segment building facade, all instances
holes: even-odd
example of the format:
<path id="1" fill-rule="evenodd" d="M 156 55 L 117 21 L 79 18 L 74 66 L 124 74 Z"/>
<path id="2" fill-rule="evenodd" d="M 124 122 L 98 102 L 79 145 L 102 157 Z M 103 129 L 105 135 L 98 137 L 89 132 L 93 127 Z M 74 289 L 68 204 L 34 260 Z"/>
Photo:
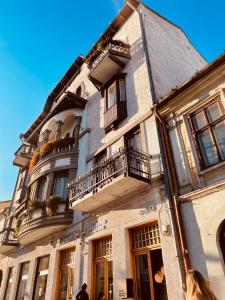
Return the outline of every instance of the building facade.
<path id="1" fill-rule="evenodd" d="M 21 136 L 23 143 L 15 154 L 14 164 L 20 168 L 10 211 L 6 217 L 2 232 L 11 227 L 13 234 L 13 241 L 7 240 L 7 247 L 0 248 L 1 254 L 5 256 L 1 260 L 2 280 L 0 298 L 5 300 L 24 299 L 74 299 L 82 284 L 87 282 L 90 299 L 95 300 L 102 291 L 107 300 L 116 299 L 184 299 L 184 273 L 186 268 L 179 224 L 176 211 L 168 194 L 166 180 L 167 174 L 162 162 L 162 146 L 159 135 L 158 116 L 153 108 L 156 102 L 207 64 L 192 45 L 180 28 L 162 17 L 138 1 L 132 0 L 126 2 L 119 14 L 85 57 L 78 57 L 48 97 L 42 112 L 27 131 Z"/>
<path id="2" fill-rule="evenodd" d="M 224 232 L 225 208 L 224 200 L 225 196 L 225 174 L 224 170 L 225 150 L 225 82 L 224 78 L 225 70 L 225 56 L 224 54 L 207 66 L 167 97 L 160 101 L 157 107 L 158 115 L 161 121 L 161 131 L 164 132 L 164 143 L 167 143 L 167 156 L 172 163 L 170 164 L 171 176 L 173 179 L 173 191 L 182 216 L 190 262 L 192 267 L 201 271 L 208 280 L 218 298 L 222 300 L 224 298 L 225 284 L 224 276 L 225 250 L 225 236 Z"/>

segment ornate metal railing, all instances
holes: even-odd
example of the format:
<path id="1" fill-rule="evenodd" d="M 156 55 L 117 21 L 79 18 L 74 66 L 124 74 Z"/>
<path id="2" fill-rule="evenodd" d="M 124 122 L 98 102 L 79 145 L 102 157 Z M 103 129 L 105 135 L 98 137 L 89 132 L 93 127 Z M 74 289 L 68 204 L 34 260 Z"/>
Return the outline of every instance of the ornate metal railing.
<path id="1" fill-rule="evenodd" d="M 9 245 L 13 245 L 17 246 L 15 245 L 19 242 L 18 241 L 15 235 L 15 230 L 12 228 L 4 228 L 4 229 L 0 231 L 0 244 Z"/>
<path id="2" fill-rule="evenodd" d="M 74 179 L 69 185 L 69 198 L 72 202 L 82 198 L 86 195 L 90 193 L 97 193 L 99 189 L 112 181 L 117 177 L 121 175 L 133 177 L 143 181 L 150 182 L 151 176 L 161 174 L 161 168 L 160 155 L 152 161 L 151 156 L 139 151 L 132 149 L 120 148 L 118 152 L 117 152 L 109 158 L 94 166 L 94 168 L 84 176 Z"/>
<path id="3" fill-rule="evenodd" d="M 116 45 L 112 43 L 108 43 L 107 45 L 99 54 L 94 60 L 95 61 L 90 62 L 88 66 L 90 70 L 94 69 L 98 64 L 104 57 L 109 51 L 120 54 L 120 55 L 129 56 L 130 54 L 130 46 L 124 46 Z"/>
<path id="4" fill-rule="evenodd" d="M 27 155 L 31 155 L 33 154 L 35 149 L 33 149 L 35 148 L 29 145 L 23 144 L 23 146 L 22 144 L 16 152 L 15 151 L 15 156 L 21 155 L 22 154 Z"/>

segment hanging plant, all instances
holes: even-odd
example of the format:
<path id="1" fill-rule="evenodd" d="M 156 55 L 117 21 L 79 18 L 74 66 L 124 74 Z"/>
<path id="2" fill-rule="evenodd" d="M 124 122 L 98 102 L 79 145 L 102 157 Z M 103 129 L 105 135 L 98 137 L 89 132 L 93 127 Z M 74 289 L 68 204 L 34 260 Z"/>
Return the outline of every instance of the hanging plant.
<path id="1" fill-rule="evenodd" d="M 42 203 L 39 201 L 35 199 L 36 200 L 29 200 L 28 203 L 28 208 L 34 209 L 41 208 L 42 207 Z"/>
<path id="2" fill-rule="evenodd" d="M 44 144 L 43 144 L 40 149 L 40 156 L 43 158 L 50 154 L 50 152 L 51 154 L 54 148 L 54 142 L 49 142 Z"/>
<path id="3" fill-rule="evenodd" d="M 40 155 L 39 151 L 38 151 L 34 153 L 30 161 L 29 168 L 29 173 L 31 173 L 34 167 L 37 163 L 39 161 Z"/>
<path id="4" fill-rule="evenodd" d="M 49 196 L 46 201 L 45 203 L 46 209 L 46 213 L 48 216 L 52 216 L 52 215 L 56 214 L 58 206 L 61 201 L 61 197 L 57 195 L 52 195 L 54 196 Z"/>
<path id="5" fill-rule="evenodd" d="M 15 227 L 15 237 L 18 237 L 21 225 L 22 224 L 22 220 L 21 219 L 17 219 Z"/>

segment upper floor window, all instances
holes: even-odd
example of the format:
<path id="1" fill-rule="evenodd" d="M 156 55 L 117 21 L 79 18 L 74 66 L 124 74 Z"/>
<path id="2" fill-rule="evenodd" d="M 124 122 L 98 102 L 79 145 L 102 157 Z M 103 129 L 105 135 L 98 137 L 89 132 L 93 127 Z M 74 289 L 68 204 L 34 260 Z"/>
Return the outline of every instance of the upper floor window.
<path id="1" fill-rule="evenodd" d="M 190 118 L 190 122 L 192 133 L 198 152 L 201 163 L 203 167 L 209 167 L 218 163 L 225 160 L 225 111 L 219 96 L 210 103 L 191 115 Z"/>
<path id="2" fill-rule="evenodd" d="M 128 133 L 126 137 L 126 143 L 129 148 L 136 150 L 142 150 L 141 139 L 141 135 L 140 128 L 139 126 L 129 132 Z"/>
<path id="3" fill-rule="evenodd" d="M 111 82 L 109 86 L 107 87 L 106 92 L 106 110 L 110 109 L 112 106 L 119 102 L 126 101 L 125 84 L 125 79 L 123 74 L 122 73 L 119 77 L 119 74 L 115 80 L 116 81 Z M 120 78 L 121 75 L 124 78 Z"/>
<path id="4" fill-rule="evenodd" d="M 115 129 L 120 122 L 126 118 L 127 114 L 126 98 L 125 77 L 126 74 L 115 74 L 105 85 L 103 89 L 104 89 L 105 97 L 105 106 L 104 127 L 106 132 L 110 131 L 111 129 Z"/>
<path id="5" fill-rule="evenodd" d="M 68 191 L 67 187 L 68 183 L 68 175 L 66 174 L 59 174 L 61 175 L 57 175 L 55 178 L 53 193 L 55 195 L 59 195 L 63 201 L 66 201 L 68 198 Z"/>
<path id="6" fill-rule="evenodd" d="M 45 192 L 47 185 L 47 179 L 48 178 L 44 177 L 42 178 L 41 178 L 38 184 L 38 186 L 37 197 L 38 201 L 42 202 L 46 200 L 45 197 Z"/>

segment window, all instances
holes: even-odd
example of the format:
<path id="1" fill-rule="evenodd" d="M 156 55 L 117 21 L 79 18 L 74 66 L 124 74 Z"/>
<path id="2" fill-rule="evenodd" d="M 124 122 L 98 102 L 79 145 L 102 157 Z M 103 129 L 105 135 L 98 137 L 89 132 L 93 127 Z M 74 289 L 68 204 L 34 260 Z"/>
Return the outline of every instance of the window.
<path id="1" fill-rule="evenodd" d="M 68 182 L 68 175 L 64 174 L 65 175 L 61 174 L 62 175 L 57 175 L 55 179 L 54 186 L 53 194 L 55 195 L 59 195 L 63 201 L 66 201 L 68 198 L 68 190 L 67 186 Z"/>
<path id="2" fill-rule="evenodd" d="M 209 167 L 215 165 L 220 162 L 225 160 L 225 112 L 219 97 L 218 95 L 211 103 L 194 113 L 190 117 L 190 123 L 192 134 L 196 147 L 198 151 L 199 157 L 203 168 Z"/>
<path id="3" fill-rule="evenodd" d="M 49 260 L 49 256 L 45 256 L 47 257 L 42 257 L 38 259 L 37 269 L 34 287 L 33 300 L 45 300 L 47 282 L 48 276 Z"/>
<path id="4" fill-rule="evenodd" d="M 126 137 L 126 142 L 128 147 L 135 150 L 142 150 L 141 139 L 141 134 L 140 129 L 141 128 L 137 127 L 136 128 L 128 133 Z"/>
<path id="5" fill-rule="evenodd" d="M 97 299 L 99 294 L 102 293 L 105 295 L 105 300 L 109 300 L 113 299 L 113 272 L 112 251 L 112 236 L 94 241 L 94 280 L 93 284 L 94 290 L 94 299 Z"/>
<path id="6" fill-rule="evenodd" d="M 110 80 L 109 86 L 106 89 L 106 110 L 110 109 L 113 106 L 117 103 L 120 102 L 126 101 L 125 82 L 124 74 L 121 74 L 114 77 Z M 111 81 L 114 80 L 113 82 Z M 121 78 L 122 77 L 124 78 Z"/>
<path id="7" fill-rule="evenodd" d="M 47 180 L 45 176 L 44 178 L 41 178 L 38 184 L 38 188 L 37 197 L 38 201 L 42 202 L 46 200 L 45 197 L 45 193 Z"/>
<path id="8" fill-rule="evenodd" d="M 11 289 L 12 284 L 13 274 L 14 267 L 10 267 L 8 271 L 8 275 L 6 287 L 5 291 L 4 300 L 9 300 Z"/>
<path id="9" fill-rule="evenodd" d="M 17 300 L 23 300 L 25 296 L 27 280 L 28 279 L 29 263 L 30 262 L 26 262 L 21 264 L 20 274 L 18 283 L 17 294 Z"/>

